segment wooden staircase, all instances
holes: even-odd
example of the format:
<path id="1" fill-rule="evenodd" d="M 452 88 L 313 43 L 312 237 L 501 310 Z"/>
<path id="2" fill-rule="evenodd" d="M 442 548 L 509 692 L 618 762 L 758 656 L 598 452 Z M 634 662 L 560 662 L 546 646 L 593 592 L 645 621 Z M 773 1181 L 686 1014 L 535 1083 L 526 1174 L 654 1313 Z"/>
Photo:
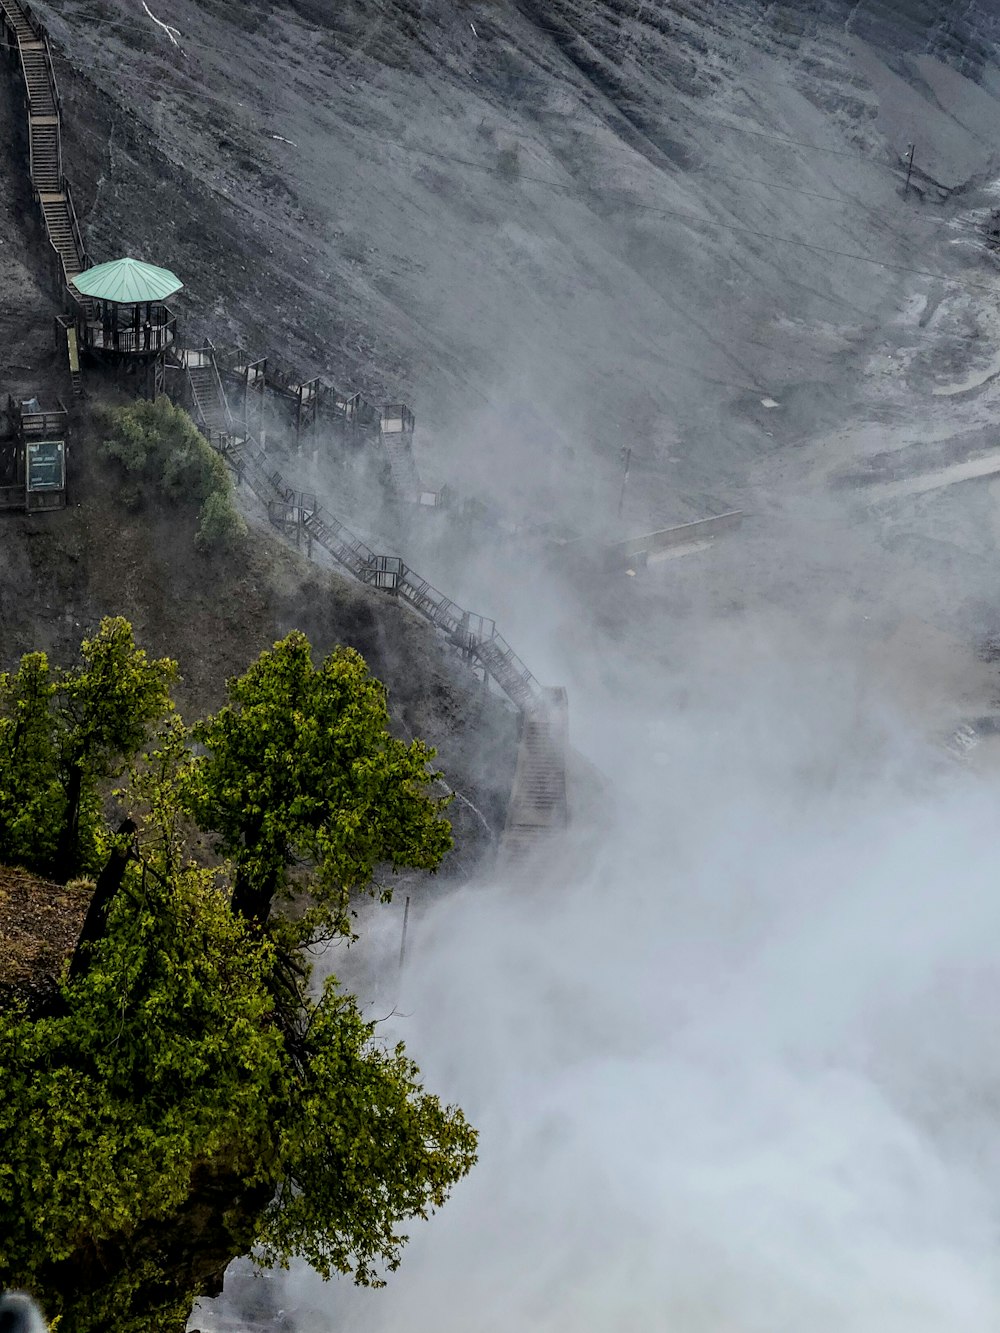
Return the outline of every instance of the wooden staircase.
<path id="1" fill-rule="evenodd" d="M 418 504 L 423 489 L 413 453 L 413 439 L 415 420 L 412 413 L 403 404 L 389 405 L 383 410 L 380 420 L 380 439 L 388 459 L 391 484 L 399 499 Z"/>
<path id="2" fill-rule="evenodd" d="M 515 773 L 507 819 L 500 847 L 500 870 L 508 873 L 515 867 L 522 867 L 550 838 L 554 831 L 565 826 L 568 818 L 566 779 L 566 758 L 568 746 L 568 713 L 565 690 L 549 688 L 522 713 L 521 733 Z"/>
<path id="3" fill-rule="evenodd" d="M 365 576 L 375 565 L 378 558 L 375 552 L 349 530 L 340 520 L 317 505 L 303 522 L 309 535 L 341 564 L 360 580 L 366 582 L 371 581 Z"/>
<path id="4" fill-rule="evenodd" d="M 30 122 L 30 161 L 32 182 L 38 194 L 54 195 L 60 192 L 61 173 L 60 168 L 60 135 L 58 118 L 54 115 L 44 117 L 32 116 Z"/>
<path id="5" fill-rule="evenodd" d="M 84 263 L 74 232 L 69 204 L 65 190 L 54 194 L 40 194 L 39 199 L 49 239 L 59 257 L 67 283 L 83 271 Z"/>
<path id="6" fill-rule="evenodd" d="M 84 248 L 68 184 L 63 176 L 60 123 L 60 101 L 50 49 L 44 30 L 21 0 L 0 0 L 0 31 L 16 46 L 25 88 L 28 112 L 29 168 L 34 194 L 41 210 L 47 236 L 58 258 L 63 280 L 68 284 L 90 264 Z"/>
<path id="7" fill-rule="evenodd" d="M 266 506 L 271 521 L 284 530 L 291 524 L 321 546 L 359 580 L 398 595 L 447 637 L 467 660 L 493 679 L 522 713 L 522 731 L 509 814 L 500 852 L 507 864 L 526 858 L 545 832 L 566 822 L 566 698 L 563 690 L 544 690 L 498 632 L 493 621 L 465 611 L 396 558 L 377 554 L 331 514 L 285 485 L 279 473 L 268 469 L 266 457 L 246 425 L 236 428 L 211 343 L 204 347 L 180 352 L 196 417 L 211 442 Z M 91 303 L 74 292 L 72 280 L 89 266 L 68 183 L 62 173 L 59 96 L 47 36 L 23 0 L 0 0 L 0 36 L 18 51 L 27 98 L 31 180 L 47 232 L 69 290 L 88 319 L 92 314 Z M 330 394 L 336 414 L 354 426 L 378 424 L 397 495 L 409 501 L 420 501 L 422 488 L 412 449 L 414 418 L 404 405 L 389 406 L 380 416 L 357 395 L 349 400 Z M 296 386 L 299 431 L 315 422 L 322 392 L 319 380 Z M 74 393 L 81 391 L 75 316 L 60 316 Z"/>
<path id="8" fill-rule="evenodd" d="M 248 433 L 219 433 L 216 438 L 224 456 L 240 480 L 245 480 L 257 496 L 268 508 L 269 518 L 275 523 L 273 505 L 288 506 L 294 495 L 294 491 L 285 485 L 278 471 L 267 472 L 265 455 L 254 437 Z"/>
<path id="9" fill-rule="evenodd" d="M 357 579 L 395 594 L 446 636 L 465 658 L 491 677 L 519 709 L 530 710 L 543 699 L 542 687 L 488 618 L 469 613 L 396 558 L 378 554 L 336 517 L 314 501 L 296 503 L 294 489 L 287 486 L 279 473 L 268 469 L 267 458 L 248 429 L 234 425 L 211 342 L 201 348 L 180 350 L 178 354 L 187 375 L 195 417 L 211 443 L 220 450 L 241 481 L 245 481 L 267 507 L 270 520 L 286 532 L 289 511 L 311 542 L 315 541 Z"/>
<path id="10" fill-rule="evenodd" d="M 10 29 L 12 38 L 19 45 L 23 42 L 29 42 L 41 39 L 41 33 L 38 27 L 30 20 L 27 10 L 15 0 L 0 0 L 0 10 L 6 19 Z"/>
<path id="11" fill-rule="evenodd" d="M 471 651 L 479 659 L 487 673 L 493 677 L 512 701 L 521 709 L 528 709 L 537 701 L 539 686 L 532 674 L 502 637 L 495 633 L 490 637 L 472 641 Z"/>
<path id="12" fill-rule="evenodd" d="M 234 436 L 234 424 L 217 366 L 213 349 L 208 345 L 203 349 L 186 351 L 181 354 L 184 360 L 196 418 L 211 440 L 218 436 Z"/>

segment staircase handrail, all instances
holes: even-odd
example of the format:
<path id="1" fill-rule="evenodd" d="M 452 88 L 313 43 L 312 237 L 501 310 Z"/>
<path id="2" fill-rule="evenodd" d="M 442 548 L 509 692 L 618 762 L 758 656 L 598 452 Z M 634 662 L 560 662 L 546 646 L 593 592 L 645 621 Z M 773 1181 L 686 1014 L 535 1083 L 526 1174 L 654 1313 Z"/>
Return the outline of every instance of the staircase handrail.
<path id="1" fill-rule="evenodd" d="M 45 62 L 47 77 L 57 120 L 57 129 L 59 157 L 59 175 L 62 176 L 61 129 L 61 122 L 62 100 L 57 81 L 48 33 L 42 28 L 42 40 L 44 44 Z"/>
<path id="2" fill-rule="evenodd" d="M 206 338 L 206 346 L 210 351 L 210 363 L 221 405 L 223 409 L 224 418 L 229 429 L 233 430 L 233 418 L 217 363 L 214 345 Z"/>
<path id="3" fill-rule="evenodd" d="M 57 277 L 68 287 L 70 280 L 70 276 L 66 270 L 62 254 L 55 245 L 48 231 L 47 227 L 44 227 L 45 236 L 45 240 L 49 245 L 55 260 L 56 270 Z"/>
<path id="4" fill-rule="evenodd" d="M 455 645 L 474 654 L 516 705 L 522 707 L 542 699 L 542 689 L 532 672 L 497 631 L 494 620 L 466 611 L 401 561 L 395 590 L 425 619 L 448 634 Z M 309 536 L 360 579 L 384 562 L 399 559 L 378 554 L 336 516 L 314 500 L 308 512 L 303 504 L 299 504 L 300 522 Z M 218 432 L 216 444 L 265 505 L 273 522 L 279 511 L 295 504 L 295 493 L 277 471 L 269 475 L 265 471 L 266 456 L 250 434 L 242 438 Z M 215 352 L 207 340 L 205 350 Z"/>
<path id="5" fill-rule="evenodd" d="M 0 0 L 0 7 L 6 16 L 8 24 L 12 30 L 16 32 L 12 11 L 15 7 L 21 13 L 31 28 L 36 40 L 41 40 L 45 31 L 43 26 L 35 17 L 30 5 L 22 0 L 16 0 L 15 4 L 5 3 L 5 0 Z"/>
<path id="6" fill-rule="evenodd" d="M 49 92 L 57 122 L 56 126 L 60 173 L 61 175 L 61 141 L 59 120 L 61 107 L 61 97 L 57 84 L 48 36 L 43 28 L 36 32 L 36 39 L 42 43 L 43 59 Z M 29 117 L 40 112 L 33 110 L 31 92 L 25 62 L 26 51 L 19 40 L 17 46 Z"/>
<path id="7" fill-rule="evenodd" d="M 377 558 L 376 553 L 360 538 L 355 535 L 341 520 L 317 503 L 305 522 L 315 520 L 320 524 L 328 528 L 341 544 L 353 554 L 360 562 L 367 563 Z M 330 554 L 337 554 L 332 549 Z"/>
<path id="8" fill-rule="evenodd" d="M 411 604 L 435 625 L 453 636 L 460 632 L 466 613 L 460 606 L 412 570 L 406 567 L 399 583 L 399 590 Z"/>
<path id="9" fill-rule="evenodd" d="M 30 153 L 30 125 L 33 112 L 32 107 L 32 98 L 25 60 L 25 53 L 24 48 L 19 39 L 17 45 L 18 58 L 20 65 L 29 122 L 29 155 Z"/>
<path id="10" fill-rule="evenodd" d="M 541 686 L 530 670 L 508 642 L 499 632 L 495 631 L 489 641 L 497 647 L 501 653 L 505 662 L 528 684 L 540 690 Z"/>
<path id="11" fill-rule="evenodd" d="M 35 34 L 37 40 L 43 39 L 46 30 L 40 20 L 36 18 L 33 10 L 27 0 L 20 0 L 18 6 Z"/>
<path id="12" fill-rule="evenodd" d="M 93 266 L 84 242 L 69 182 L 65 176 L 60 175 L 61 191 L 65 196 L 72 232 L 77 250 L 77 256 L 81 265 L 81 272 Z"/>

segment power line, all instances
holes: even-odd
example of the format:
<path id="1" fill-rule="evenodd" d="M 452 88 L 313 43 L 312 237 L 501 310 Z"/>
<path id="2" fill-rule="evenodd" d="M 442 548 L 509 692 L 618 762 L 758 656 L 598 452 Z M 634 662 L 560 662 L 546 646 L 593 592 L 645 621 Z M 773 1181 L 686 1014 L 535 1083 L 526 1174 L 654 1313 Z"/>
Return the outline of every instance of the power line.
<path id="1" fill-rule="evenodd" d="M 705 116 L 685 108 L 685 118 L 699 120 L 732 132 L 748 134 L 782 144 L 808 148 L 812 152 L 823 153 L 860 160 L 883 163 L 885 159 L 853 150 L 836 149 L 731 123 L 718 118 Z M 721 168 L 693 167 L 684 170 L 701 174 L 710 174 L 763 185 L 769 188 L 790 192 L 828 202 L 842 202 L 843 196 L 838 197 L 749 176 L 735 176 Z M 137 22 L 100 23 L 101 28 L 128 28 L 135 29 L 146 26 Z M 210 96 L 199 89 L 199 96 L 204 100 L 211 100 L 221 105 L 230 105 L 229 100 Z M 531 136 L 505 131 L 508 136 L 527 142 L 534 142 Z M 548 28 L 532 23 L 533 30 L 567 35 L 559 30 Z M 649 137 L 641 128 L 626 121 L 630 129 L 643 137 Z M 206 48 L 205 44 L 185 39 L 189 46 Z M 581 130 L 574 130 L 574 134 L 584 134 L 591 139 L 597 136 Z M 581 34 L 569 34 L 584 39 Z M 656 147 L 655 140 L 649 141 Z M 864 205 L 858 205 L 867 212 Z"/>
<path id="2" fill-rule="evenodd" d="M 700 116 L 696 113 L 691 113 L 690 118 L 714 124 L 731 132 L 750 135 L 786 145 L 804 147 L 815 153 L 821 153 L 863 161 L 884 162 L 884 158 L 878 157 L 873 153 L 863 153 L 856 150 L 847 150 L 828 147 L 731 123 L 715 117 Z M 685 118 L 689 114 L 685 108 Z"/>
<path id="3" fill-rule="evenodd" d="M 640 200 L 633 192 L 591 185 L 577 181 L 561 182 L 519 170 L 518 179 L 564 194 L 581 191 L 619 201 L 628 206 L 655 215 L 673 218 L 690 225 L 714 227 L 784 245 L 796 246 L 820 254 L 932 279 L 968 290 L 977 290 L 996 295 L 996 289 L 985 284 L 965 281 L 929 270 L 853 252 L 838 250 L 794 237 L 782 236 L 734 223 L 703 217 Z M 492 176 L 497 176 L 498 170 L 494 165 L 383 135 L 373 137 L 376 142 L 451 163 Z M 814 298 L 842 305 L 841 299 L 813 291 Z M 229 106 L 229 102 L 209 94 L 198 94 L 206 100 Z M 827 196 L 830 201 L 844 202 L 848 196 Z M 934 336 L 910 331 L 908 337 Z M 748 385 L 729 385 L 747 390 Z"/>
<path id="4" fill-rule="evenodd" d="M 687 166 L 679 168 L 687 175 L 702 174 L 733 180 L 759 184 L 765 187 L 827 202 L 842 203 L 845 199 L 850 201 L 862 212 L 872 219 L 873 225 L 888 228 L 889 224 L 880 219 L 872 208 L 862 203 L 849 194 L 829 195 L 795 186 L 750 176 L 736 175 L 728 169 L 705 166 Z M 510 138 L 542 148 L 549 147 L 536 135 L 521 134 L 504 128 L 503 138 Z M 940 223 L 940 219 L 916 217 L 915 221 L 920 225 L 930 226 Z M 599 136 L 583 130 L 573 130 L 572 134 L 596 140 Z M 655 140 L 649 139 L 652 146 L 657 147 Z M 636 133 L 648 138 L 640 129 Z M 880 160 L 871 157 L 873 163 Z"/>
<path id="5" fill-rule="evenodd" d="M 748 127 L 699 113 L 686 106 L 684 113 L 685 120 L 697 120 L 731 132 L 750 135 L 786 145 L 804 147 L 815 153 L 820 153 L 858 160 L 885 163 L 885 158 L 858 150 L 838 149 L 787 136 Z M 524 16 L 531 25 L 533 31 L 547 33 L 583 41 L 589 41 L 583 34 L 542 26 Z M 101 29 L 124 28 L 135 30 L 147 27 L 143 23 L 134 21 L 118 22 L 106 22 L 102 20 L 99 25 Z M 193 48 L 209 49 L 205 43 L 185 38 L 186 44 Z M 640 127 L 626 122 L 635 133 L 648 137 Z M 511 131 L 511 136 L 530 141 L 530 136 L 515 134 Z M 349 55 L 364 54 L 365 49 L 363 45 L 360 50 L 352 50 Z M 49 8 L 43 0 L 38 7 L 45 9 Z M 586 131 L 576 130 L 576 134 L 586 134 Z M 224 99 L 212 99 L 222 103 Z M 788 189 L 793 187 L 773 186 Z M 592 138 L 597 136 L 588 134 Z"/>

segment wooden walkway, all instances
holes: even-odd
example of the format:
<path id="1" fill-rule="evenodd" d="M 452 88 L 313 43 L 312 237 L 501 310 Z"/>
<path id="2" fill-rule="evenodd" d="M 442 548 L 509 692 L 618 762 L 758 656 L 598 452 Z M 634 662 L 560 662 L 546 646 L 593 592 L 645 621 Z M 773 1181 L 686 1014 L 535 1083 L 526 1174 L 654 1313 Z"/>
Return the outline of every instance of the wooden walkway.
<path id="1" fill-rule="evenodd" d="M 12 49 L 23 79 L 29 146 L 29 169 L 34 197 L 39 207 L 47 237 L 54 253 L 60 286 L 66 285 L 75 302 L 81 300 L 69 285 L 90 263 L 81 235 L 70 188 L 62 170 L 61 103 L 48 38 L 44 28 L 23 0 L 0 0 L 0 38 Z"/>
<path id="2" fill-rule="evenodd" d="M 265 506 L 272 525 L 297 542 L 302 534 L 360 581 L 395 595 L 436 628 L 469 664 L 493 680 L 521 712 L 521 730 L 515 778 L 500 853 L 501 867 L 525 866 L 532 853 L 567 823 L 566 763 L 568 714 L 565 690 L 544 688 L 497 630 L 494 620 L 464 610 L 397 558 L 377 553 L 312 497 L 288 487 L 278 471 L 270 470 L 262 448 L 247 428 L 234 422 L 211 343 L 202 348 L 179 351 L 196 417 L 206 436 L 226 459 L 240 481 L 246 482 Z"/>

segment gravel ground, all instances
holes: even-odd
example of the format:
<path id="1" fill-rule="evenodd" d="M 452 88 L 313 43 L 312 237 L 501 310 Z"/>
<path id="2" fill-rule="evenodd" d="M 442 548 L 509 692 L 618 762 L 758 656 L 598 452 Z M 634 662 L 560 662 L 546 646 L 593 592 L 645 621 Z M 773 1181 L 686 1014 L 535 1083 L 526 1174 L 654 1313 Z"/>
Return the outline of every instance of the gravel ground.
<path id="1" fill-rule="evenodd" d="M 89 903 L 92 885 L 78 880 L 65 887 L 50 883 L 19 869 L 0 866 L 0 1006 L 13 994 L 29 1003 L 42 1002 L 54 992 L 56 981 L 63 964 L 73 953 Z"/>

